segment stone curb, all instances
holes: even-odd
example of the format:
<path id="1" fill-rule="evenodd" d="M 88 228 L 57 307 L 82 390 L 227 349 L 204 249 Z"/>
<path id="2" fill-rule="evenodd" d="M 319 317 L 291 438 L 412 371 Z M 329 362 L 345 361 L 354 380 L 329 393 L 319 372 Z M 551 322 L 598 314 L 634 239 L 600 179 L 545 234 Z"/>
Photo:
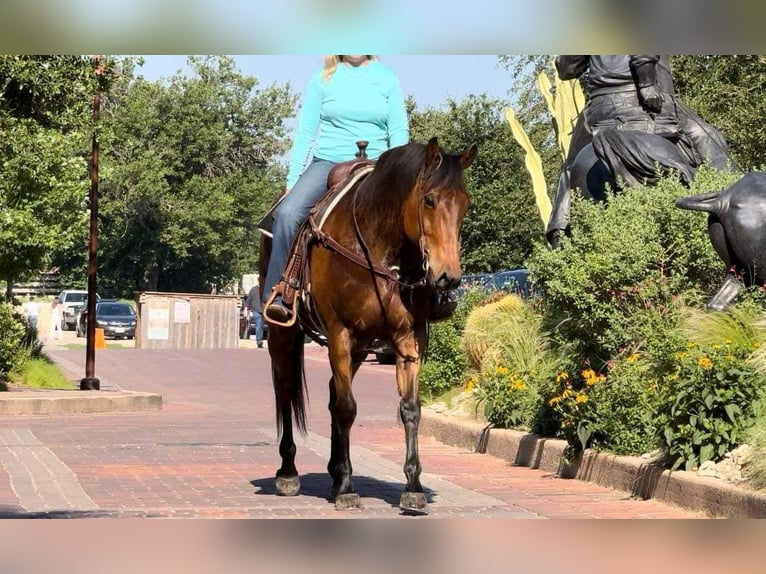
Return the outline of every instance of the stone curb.
<path id="1" fill-rule="evenodd" d="M 574 478 L 623 491 L 644 499 L 654 499 L 690 510 L 706 513 L 712 517 L 735 518 L 766 518 L 766 495 L 748 491 L 714 478 L 704 477 L 681 471 L 673 472 L 656 467 L 641 458 L 610 455 L 589 450 L 568 464 L 562 459 L 567 442 L 505 429 L 496 429 L 478 421 L 454 419 L 423 409 L 419 431 L 445 444 L 495 456 L 516 465 L 552 472 L 567 478 Z"/>
<path id="2" fill-rule="evenodd" d="M 132 412 L 158 410 L 162 409 L 162 399 L 160 395 L 151 393 L 103 390 L 98 391 L 62 390 L 43 390 L 39 391 L 11 391 L 0 394 L 0 415 L 48 415 Z"/>

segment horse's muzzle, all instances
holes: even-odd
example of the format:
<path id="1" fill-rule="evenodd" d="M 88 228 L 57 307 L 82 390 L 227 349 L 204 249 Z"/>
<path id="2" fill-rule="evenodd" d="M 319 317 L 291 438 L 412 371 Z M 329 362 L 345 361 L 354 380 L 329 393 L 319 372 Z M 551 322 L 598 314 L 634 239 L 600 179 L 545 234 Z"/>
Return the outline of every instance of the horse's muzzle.
<path id="1" fill-rule="evenodd" d="M 438 291 L 448 291 L 456 289 L 460 284 L 460 276 L 456 277 L 451 277 L 445 272 L 440 275 L 434 283 L 434 285 Z"/>

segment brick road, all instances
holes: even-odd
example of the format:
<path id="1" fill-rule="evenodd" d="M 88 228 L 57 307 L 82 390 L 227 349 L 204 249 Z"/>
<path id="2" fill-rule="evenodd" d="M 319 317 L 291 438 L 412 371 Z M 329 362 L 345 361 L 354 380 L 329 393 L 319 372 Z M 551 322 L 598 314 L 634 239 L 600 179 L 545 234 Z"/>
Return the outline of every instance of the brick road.
<path id="1" fill-rule="evenodd" d="M 114 387 L 162 394 L 163 410 L 115 414 L 14 417 L 0 417 L 0 513 L 0 517 L 30 516 L 93 517 L 189 517 L 244 518 L 295 517 L 316 518 L 399 517 L 398 502 L 404 478 L 402 468 L 404 449 L 403 430 L 397 421 L 398 404 L 392 366 L 365 363 L 354 382 L 359 414 L 351 434 L 355 484 L 364 504 L 361 510 L 338 512 L 327 498 L 331 483 L 325 469 L 329 450 L 329 415 L 326 407 L 329 370 L 324 349 L 312 345 L 306 347 L 309 390 L 308 435 L 298 440 L 297 464 L 302 476 L 302 495 L 288 498 L 276 495 L 272 479 L 279 464 L 268 352 L 256 349 L 177 351 L 110 349 L 96 353 L 96 374 L 105 390 Z M 576 480 L 562 479 L 539 470 L 513 466 L 504 460 L 444 445 L 422 435 L 420 449 L 431 518 L 458 517 L 511 518 L 692 518 L 700 515 L 654 501 L 632 500 L 627 494 Z M 83 376 L 84 350 L 53 350 L 48 353 L 75 377 Z"/>

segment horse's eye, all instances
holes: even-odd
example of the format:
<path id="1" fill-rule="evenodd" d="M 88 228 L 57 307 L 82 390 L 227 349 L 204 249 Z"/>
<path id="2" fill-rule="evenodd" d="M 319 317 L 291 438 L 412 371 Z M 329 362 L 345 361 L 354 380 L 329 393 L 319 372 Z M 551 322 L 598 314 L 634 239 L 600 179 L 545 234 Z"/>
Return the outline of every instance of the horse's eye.
<path id="1" fill-rule="evenodd" d="M 434 208 L 436 205 L 436 198 L 432 195 L 426 195 L 424 199 L 424 203 L 426 207 L 430 208 Z"/>

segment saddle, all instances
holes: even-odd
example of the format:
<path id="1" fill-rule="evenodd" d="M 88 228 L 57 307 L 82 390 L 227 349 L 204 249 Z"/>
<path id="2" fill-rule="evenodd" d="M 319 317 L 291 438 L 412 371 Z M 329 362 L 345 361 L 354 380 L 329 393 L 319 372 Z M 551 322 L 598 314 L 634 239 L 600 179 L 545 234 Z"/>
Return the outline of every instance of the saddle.
<path id="1" fill-rule="evenodd" d="M 358 152 L 355 159 L 340 163 L 333 167 L 328 175 L 327 190 L 312 209 L 308 217 L 301 225 L 293 242 L 284 272 L 269 297 L 266 306 L 270 305 L 276 297 L 280 296 L 284 305 L 293 310 L 291 317 L 287 322 L 281 323 L 265 316 L 266 321 L 275 325 L 288 326 L 294 325 L 298 315 L 297 299 L 301 297 L 302 307 L 301 326 L 308 335 L 320 344 L 324 344 L 326 339 L 326 329 L 318 314 L 314 312 L 315 307 L 312 303 L 310 289 L 310 275 L 307 258 L 309 248 L 317 239 L 315 232 L 320 229 L 327 216 L 340 199 L 358 182 L 371 172 L 375 162 L 367 158 L 366 149 L 368 141 L 357 141 Z"/>

